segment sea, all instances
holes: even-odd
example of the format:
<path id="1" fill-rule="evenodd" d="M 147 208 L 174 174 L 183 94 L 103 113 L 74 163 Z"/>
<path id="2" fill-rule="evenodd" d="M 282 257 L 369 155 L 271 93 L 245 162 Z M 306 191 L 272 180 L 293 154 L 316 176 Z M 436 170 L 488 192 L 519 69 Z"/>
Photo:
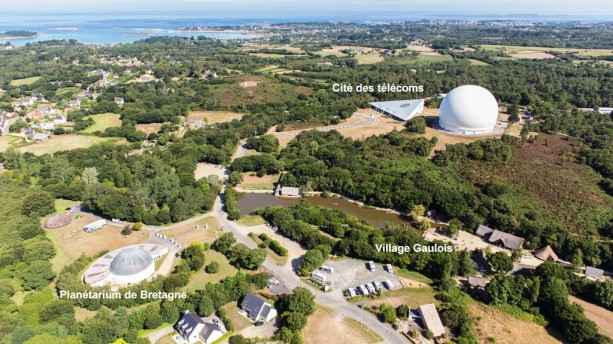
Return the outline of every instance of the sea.
<path id="1" fill-rule="evenodd" d="M 58 39 L 74 39 L 81 43 L 91 45 L 107 45 L 129 43 L 155 36 L 178 36 L 183 37 L 202 36 L 218 39 L 252 39 L 258 36 L 243 33 L 239 30 L 219 32 L 176 32 L 180 29 L 190 27 L 209 27 L 262 25 L 292 22 L 337 22 L 341 21 L 364 22 L 414 21 L 427 19 L 436 20 L 508 20 L 528 22 L 565 22 L 569 21 L 592 22 L 611 21 L 607 16 L 570 16 L 480 15 L 453 15 L 420 13 L 401 15 L 396 14 L 374 13 L 367 16 L 351 14 L 339 15 L 333 17 L 319 16 L 298 17 L 294 16 L 276 16 L 253 18 L 226 18 L 222 16 L 205 16 L 162 14 L 134 15 L 102 14 L 6 14 L 0 13 L 0 33 L 11 30 L 25 30 L 39 32 L 38 36 L 33 38 L 4 40 L 0 38 L 0 45 L 8 41 L 15 46 L 22 46 L 33 42 Z"/>

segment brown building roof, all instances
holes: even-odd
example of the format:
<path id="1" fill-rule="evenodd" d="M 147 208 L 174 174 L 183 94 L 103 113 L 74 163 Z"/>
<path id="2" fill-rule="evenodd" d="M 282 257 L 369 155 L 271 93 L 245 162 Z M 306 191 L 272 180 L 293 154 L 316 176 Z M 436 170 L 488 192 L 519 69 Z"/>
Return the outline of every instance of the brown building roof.
<path id="1" fill-rule="evenodd" d="M 557 262 L 559 259 L 555 252 L 553 250 L 550 245 L 548 245 L 536 251 L 534 255 L 539 259 L 545 261 L 550 261 Z"/>

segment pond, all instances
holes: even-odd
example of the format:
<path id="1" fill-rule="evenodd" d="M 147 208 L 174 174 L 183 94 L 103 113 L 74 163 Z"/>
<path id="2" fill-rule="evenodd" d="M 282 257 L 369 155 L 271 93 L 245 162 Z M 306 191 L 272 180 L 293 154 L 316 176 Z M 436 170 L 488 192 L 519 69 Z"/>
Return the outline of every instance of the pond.
<path id="1" fill-rule="evenodd" d="M 271 194 L 253 193 L 238 193 L 237 198 L 238 206 L 242 214 L 248 214 L 258 208 L 265 208 L 271 206 L 276 206 L 291 207 L 297 204 L 302 198 L 314 205 L 340 210 L 347 213 L 368 221 L 376 227 L 382 227 L 387 223 L 391 223 L 400 225 L 409 223 L 408 219 L 402 215 L 383 211 L 372 208 L 364 207 L 342 198 L 334 197 L 324 198 L 320 196 L 312 196 L 301 198 L 279 198 Z"/>

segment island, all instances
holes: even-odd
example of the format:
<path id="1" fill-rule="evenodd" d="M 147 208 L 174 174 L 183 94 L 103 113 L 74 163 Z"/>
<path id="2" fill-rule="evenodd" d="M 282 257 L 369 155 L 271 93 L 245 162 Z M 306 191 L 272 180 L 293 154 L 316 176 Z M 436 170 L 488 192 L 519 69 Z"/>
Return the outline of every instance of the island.
<path id="1" fill-rule="evenodd" d="M 1 33 L 0 34 L 0 39 L 19 39 L 34 38 L 38 36 L 39 35 L 37 32 L 25 30 L 10 30 L 12 31 L 8 31 Z"/>

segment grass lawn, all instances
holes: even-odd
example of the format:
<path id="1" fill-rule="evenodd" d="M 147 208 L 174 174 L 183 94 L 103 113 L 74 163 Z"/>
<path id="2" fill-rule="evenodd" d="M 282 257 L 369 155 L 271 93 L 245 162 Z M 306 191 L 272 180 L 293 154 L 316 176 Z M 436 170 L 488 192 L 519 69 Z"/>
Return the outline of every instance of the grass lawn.
<path id="1" fill-rule="evenodd" d="M 81 148 L 86 148 L 102 142 L 115 142 L 119 141 L 118 138 L 103 138 L 94 136 L 80 135 L 62 135 L 60 136 L 55 136 L 44 142 L 36 143 L 18 148 L 21 153 L 31 153 L 38 156 L 46 154 L 51 154 L 60 151 L 71 150 Z"/>
<path id="2" fill-rule="evenodd" d="M 167 326 L 172 325 L 169 323 L 164 322 L 160 327 L 159 327 L 155 329 L 139 330 L 138 332 L 138 336 L 141 337 L 142 337 L 150 333 Z"/>
<path id="3" fill-rule="evenodd" d="M 14 145 L 19 144 L 22 140 L 23 142 L 23 138 L 15 136 L 1 136 L 0 139 L 0 152 L 2 152 L 6 150 Z"/>
<path id="4" fill-rule="evenodd" d="M 80 90 L 80 88 L 76 87 L 65 87 L 57 90 L 56 93 L 58 95 L 63 95 L 67 93 L 71 93 L 73 95 L 79 92 Z"/>
<path id="5" fill-rule="evenodd" d="M 431 284 L 433 281 L 429 278 L 417 272 L 404 269 L 397 269 L 396 271 L 396 275 L 400 277 L 401 277 L 428 284 Z"/>
<path id="6" fill-rule="evenodd" d="M 279 265 L 284 265 L 287 263 L 288 257 L 286 256 L 284 257 L 280 256 L 270 249 L 270 248 L 266 247 L 265 250 L 267 251 L 268 257 L 269 257 L 273 260 Z M 261 238 L 260 240 L 257 234 L 252 233 L 256 235 L 252 236 L 250 234 L 249 238 L 259 246 L 262 242 Z"/>
<path id="7" fill-rule="evenodd" d="M 239 332 L 247 327 L 251 326 L 251 321 L 239 313 L 239 310 L 237 306 L 237 302 L 233 301 L 222 306 L 221 309 L 225 310 L 228 318 L 232 324 L 235 332 Z"/>
<path id="8" fill-rule="evenodd" d="M 397 58 L 390 58 L 390 60 L 401 64 L 412 65 L 421 65 L 440 62 L 449 62 L 454 61 L 452 57 L 448 55 L 426 55 L 420 54 L 417 57 L 409 56 Z"/>
<path id="9" fill-rule="evenodd" d="M 67 213 L 70 206 L 71 205 L 75 203 L 75 201 L 68 200 L 64 199 L 55 199 L 55 212 L 58 213 Z"/>
<path id="10" fill-rule="evenodd" d="M 237 186 L 245 190 L 274 190 L 276 184 L 279 180 L 280 174 L 271 175 L 267 175 L 262 177 L 258 177 L 253 174 L 244 175 L 243 182 Z"/>
<path id="11" fill-rule="evenodd" d="M 233 332 L 231 331 L 229 331 L 221 337 L 212 343 L 213 344 L 219 344 L 226 341 L 228 339 L 233 335 Z"/>
<path id="12" fill-rule="evenodd" d="M 94 121 L 94 124 L 90 127 L 86 128 L 82 133 L 93 133 L 97 131 L 103 131 L 107 128 L 112 127 L 120 127 L 121 125 L 120 114 L 107 113 L 103 114 L 95 115 L 91 117 Z"/>
<path id="13" fill-rule="evenodd" d="M 19 86 L 28 85 L 33 83 L 40 79 L 40 76 L 35 76 L 37 77 L 32 77 L 21 79 L 15 79 L 10 82 L 10 85 L 13 86 Z"/>
<path id="14" fill-rule="evenodd" d="M 613 55 L 613 49 L 588 49 L 566 48 L 552 48 L 548 47 L 528 46 L 520 46 L 498 45 L 481 45 L 481 47 L 485 49 L 492 50 L 505 49 L 509 54 L 518 53 L 529 51 L 549 52 L 572 53 L 581 56 L 588 56 L 595 57 Z"/>
<path id="15" fill-rule="evenodd" d="M 467 59 L 470 61 L 471 65 L 480 66 L 489 66 L 489 64 L 479 60 L 473 59 Z"/>
<path id="16" fill-rule="evenodd" d="M 380 53 L 375 51 L 375 52 L 364 54 L 360 54 L 355 57 L 358 61 L 358 64 L 372 64 L 380 62 L 384 60 Z"/>
<path id="17" fill-rule="evenodd" d="M 351 318 L 343 318 L 343 325 L 347 327 L 348 329 L 353 330 L 359 333 L 361 337 L 365 339 L 369 343 L 378 343 L 384 340 L 376 333 L 358 321 Z"/>
<path id="18" fill-rule="evenodd" d="M 197 290 L 204 289 L 207 283 L 216 283 L 229 276 L 234 276 L 238 270 L 229 264 L 227 258 L 220 253 L 210 249 L 204 252 L 205 258 L 205 266 L 214 261 L 219 262 L 219 271 L 214 274 L 207 273 L 201 270 L 192 275 L 188 284 L 183 290 Z"/>
<path id="19" fill-rule="evenodd" d="M 438 304 L 439 302 L 434 298 L 435 293 L 434 289 L 428 287 L 426 288 L 407 288 L 399 289 L 383 293 L 380 297 L 373 297 L 357 296 L 350 299 L 350 301 L 355 303 L 360 302 L 365 302 L 370 305 L 379 306 L 384 303 L 396 307 L 402 304 L 406 304 L 412 308 L 416 308 L 423 304 L 432 303 Z"/>
<path id="20" fill-rule="evenodd" d="M 261 216 L 257 215 L 245 215 L 240 218 L 237 222 L 242 225 L 247 226 L 254 226 L 261 225 L 265 223 L 265 221 Z"/>

